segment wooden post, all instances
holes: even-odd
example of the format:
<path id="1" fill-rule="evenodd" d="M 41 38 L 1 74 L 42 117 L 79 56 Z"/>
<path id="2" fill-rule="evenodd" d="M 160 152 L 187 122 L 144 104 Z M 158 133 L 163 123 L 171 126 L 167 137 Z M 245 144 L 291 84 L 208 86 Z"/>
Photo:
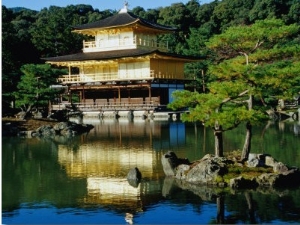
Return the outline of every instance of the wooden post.
<path id="1" fill-rule="evenodd" d="M 148 93 L 149 99 L 150 102 L 148 103 L 151 104 L 152 100 L 152 91 L 151 93 L 152 89 L 151 91 L 151 85 L 148 86 L 149 90 L 148 91 L 149 95 Z"/>
<path id="2" fill-rule="evenodd" d="M 85 92 L 84 85 L 86 84 L 82 84 L 82 97 L 84 104 L 85 102 Z"/>

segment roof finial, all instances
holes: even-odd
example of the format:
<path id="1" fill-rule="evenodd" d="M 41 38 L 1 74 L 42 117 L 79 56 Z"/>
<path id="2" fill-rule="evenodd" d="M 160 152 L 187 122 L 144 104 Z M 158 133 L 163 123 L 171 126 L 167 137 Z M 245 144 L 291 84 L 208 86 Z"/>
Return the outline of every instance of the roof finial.
<path id="1" fill-rule="evenodd" d="M 127 1 L 124 2 L 124 7 L 121 9 L 119 13 L 127 13 L 128 11 L 128 5 L 129 5 Z"/>

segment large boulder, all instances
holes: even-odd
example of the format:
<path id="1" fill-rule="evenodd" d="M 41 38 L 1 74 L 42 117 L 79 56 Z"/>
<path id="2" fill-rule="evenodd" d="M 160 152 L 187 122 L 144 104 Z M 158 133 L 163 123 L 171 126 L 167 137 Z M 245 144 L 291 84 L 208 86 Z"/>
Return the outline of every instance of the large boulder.
<path id="1" fill-rule="evenodd" d="M 185 164 L 182 164 L 178 165 L 175 171 L 176 171 L 175 173 L 175 177 L 178 179 L 186 179 L 188 172 L 188 170 L 189 172 L 191 168 L 190 165 Z"/>
<path id="2" fill-rule="evenodd" d="M 250 153 L 248 157 L 247 163 L 248 165 L 248 167 L 261 167 L 265 165 L 265 156 L 264 154 L 260 154 Z"/>
<path id="3" fill-rule="evenodd" d="M 166 176 L 173 176 L 178 179 L 187 181 L 193 183 L 200 183 L 213 184 L 217 176 L 221 176 L 225 174 L 227 170 L 226 164 L 231 163 L 232 162 L 223 157 L 215 157 L 209 154 L 205 155 L 202 159 L 191 164 L 188 159 L 182 159 L 178 158 L 174 152 L 169 151 L 169 152 L 163 155 L 162 160 L 163 169 Z"/>
<path id="4" fill-rule="evenodd" d="M 176 174 L 176 170 L 178 165 L 182 164 L 186 164 L 189 165 L 190 163 L 188 159 L 184 159 L 178 158 L 176 154 L 174 152 L 170 151 L 168 152 L 162 156 L 161 160 L 163 167 L 164 172 L 166 176 L 175 176 Z"/>
<path id="5" fill-rule="evenodd" d="M 220 176 L 224 175 L 227 171 L 227 169 L 226 165 L 227 159 L 225 158 L 219 157 L 215 157 L 211 155 L 207 154 L 209 155 L 204 156 L 196 165 L 192 167 L 190 171 L 188 171 L 186 177 L 186 181 L 193 183 L 199 183 L 214 184 L 217 177 Z"/>

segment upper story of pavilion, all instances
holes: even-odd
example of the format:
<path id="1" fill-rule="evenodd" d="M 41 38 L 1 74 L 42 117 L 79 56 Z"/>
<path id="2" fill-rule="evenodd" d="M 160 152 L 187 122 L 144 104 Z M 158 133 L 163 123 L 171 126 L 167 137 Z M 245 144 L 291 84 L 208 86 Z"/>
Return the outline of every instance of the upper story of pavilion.
<path id="1" fill-rule="evenodd" d="M 176 32 L 176 28 L 153 23 L 144 19 L 138 17 L 128 11 L 126 3 L 124 7 L 117 14 L 102 20 L 87 24 L 75 26 L 73 32 L 85 35 L 93 40 L 83 41 L 83 51 L 75 54 L 46 58 L 44 59 L 49 63 L 58 66 L 69 67 L 69 74 L 61 76 L 58 80 L 63 84 L 106 82 L 117 81 L 117 82 L 130 81 L 162 79 L 167 80 L 184 80 L 184 64 L 201 60 L 200 58 L 173 54 L 168 53 L 168 44 L 159 42 L 159 35 Z"/>
<path id="2" fill-rule="evenodd" d="M 161 25 L 153 23 L 138 17 L 128 11 L 126 2 L 124 8 L 120 10 L 118 14 L 96 22 L 74 27 L 74 32 L 93 37 L 93 40 L 87 41 L 83 41 L 83 52 L 85 53 L 109 51 L 120 50 L 136 49 L 140 48 L 145 49 L 150 49 L 154 50 L 157 49 L 164 52 L 168 52 L 168 43 L 163 43 L 158 41 L 158 35 L 176 31 L 176 28 Z"/>

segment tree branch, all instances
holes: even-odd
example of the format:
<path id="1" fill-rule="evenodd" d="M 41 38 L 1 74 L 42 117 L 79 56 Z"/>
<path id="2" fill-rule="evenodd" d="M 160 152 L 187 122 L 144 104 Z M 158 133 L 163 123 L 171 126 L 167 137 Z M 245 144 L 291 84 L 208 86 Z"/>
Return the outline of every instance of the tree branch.
<path id="1" fill-rule="evenodd" d="M 253 52 L 258 48 L 265 42 L 263 41 L 258 40 L 255 46 L 252 50 L 251 53 Z"/>
<path id="2" fill-rule="evenodd" d="M 250 91 L 248 89 L 242 92 L 236 96 L 234 97 L 230 97 L 225 99 L 221 102 L 221 106 L 222 105 L 230 101 L 238 98 L 248 93 Z"/>

